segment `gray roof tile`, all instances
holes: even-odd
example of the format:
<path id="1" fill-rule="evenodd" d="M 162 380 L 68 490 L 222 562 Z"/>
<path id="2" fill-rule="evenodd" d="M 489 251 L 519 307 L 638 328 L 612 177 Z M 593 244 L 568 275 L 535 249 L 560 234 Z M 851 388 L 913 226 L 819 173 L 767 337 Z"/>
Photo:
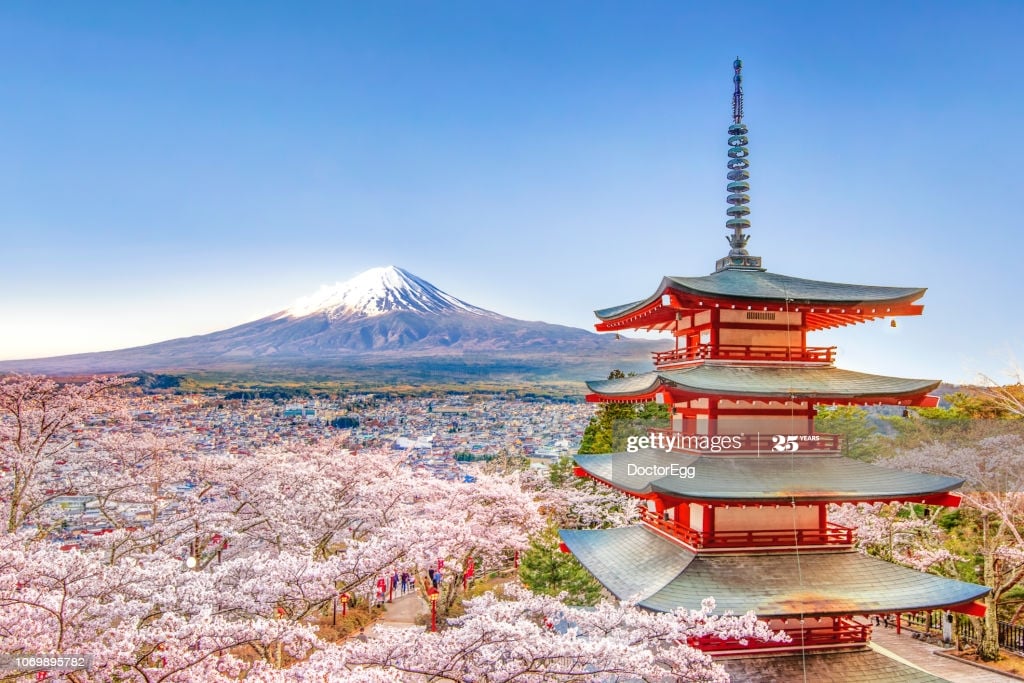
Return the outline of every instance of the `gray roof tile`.
<path id="1" fill-rule="evenodd" d="M 676 544 L 671 543 L 651 544 L 647 534 L 637 527 L 623 527 L 603 530 L 601 534 L 595 534 L 561 531 L 563 538 L 571 535 L 575 554 L 577 550 L 591 559 L 593 566 L 586 566 L 596 577 L 600 571 L 599 579 L 610 591 L 621 599 L 632 600 L 644 599 L 676 577 L 694 558 L 695 554 Z M 622 558 L 629 558 L 629 562 L 622 562 Z"/>
<path id="2" fill-rule="evenodd" d="M 611 320 L 640 309 L 657 300 L 667 288 L 710 297 L 784 302 L 788 301 L 795 304 L 880 305 L 885 303 L 910 302 L 924 295 L 926 288 L 886 287 L 839 283 L 803 279 L 764 271 L 727 269 L 710 275 L 697 277 L 671 276 L 664 277 L 656 292 L 647 298 L 626 304 L 595 311 L 596 316 L 603 320 Z"/>
<path id="3" fill-rule="evenodd" d="M 568 548 L 601 583 L 620 599 L 631 599 L 641 594 L 639 605 L 656 611 L 671 611 L 680 607 L 695 609 L 705 597 L 715 597 L 718 612 L 744 613 L 751 609 L 760 617 L 795 617 L 917 611 L 971 602 L 989 592 L 985 587 L 923 573 L 851 551 L 709 555 L 694 555 L 643 525 L 605 530 L 562 530 L 561 535 Z M 657 558 L 674 557 L 672 564 Z M 673 571 L 678 571 L 674 577 L 666 579 Z"/>
<path id="4" fill-rule="evenodd" d="M 906 665 L 868 647 L 845 651 L 780 655 L 746 655 L 715 660 L 727 670 L 733 683 L 790 683 L 794 681 L 812 681 L 816 683 L 942 683 L 946 680 L 916 668 Z"/>
<path id="5" fill-rule="evenodd" d="M 626 396 L 649 393 L 662 386 L 674 387 L 700 395 L 713 394 L 758 397 L 772 397 L 789 396 L 822 400 L 858 398 L 868 399 L 907 395 L 923 395 L 940 384 L 939 380 L 897 378 L 839 369 L 834 367 L 741 365 L 707 362 L 689 368 L 653 372 L 622 378 L 586 382 L 592 392 L 605 396 Z"/>

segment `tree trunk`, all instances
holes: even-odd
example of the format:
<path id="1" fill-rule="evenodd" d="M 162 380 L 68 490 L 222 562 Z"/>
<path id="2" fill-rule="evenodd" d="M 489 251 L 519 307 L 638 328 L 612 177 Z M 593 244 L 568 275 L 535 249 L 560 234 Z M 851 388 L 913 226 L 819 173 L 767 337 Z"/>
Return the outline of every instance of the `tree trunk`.
<path id="1" fill-rule="evenodd" d="M 985 596 L 986 613 L 982 621 L 982 630 L 980 642 L 977 651 L 980 658 L 984 661 L 995 661 L 1000 659 L 998 632 L 997 612 L 998 600 L 995 588 Z M 984 575 L 986 585 L 993 586 L 998 579 L 995 575 L 995 562 L 991 554 L 987 553 L 984 556 Z"/>

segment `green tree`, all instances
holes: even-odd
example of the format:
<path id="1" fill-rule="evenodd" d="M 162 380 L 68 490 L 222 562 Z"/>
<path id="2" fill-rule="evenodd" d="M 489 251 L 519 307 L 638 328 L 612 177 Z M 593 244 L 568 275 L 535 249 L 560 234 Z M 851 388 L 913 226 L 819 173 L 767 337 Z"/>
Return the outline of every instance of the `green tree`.
<path id="1" fill-rule="evenodd" d="M 578 480 L 573 473 L 574 463 L 572 456 L 562 456 L 554 463 L 549 468 L 548 473 L 549 479 L 552 485 L 559 488 L 571 486 L 575 485 Z"/>
<path id="2" fill-rule="evenodd" d="M 1019 417 L 1011 410 L 999 404 L 994 398 L 974 390 L 952 393 L 944 397 L 949 407 L 910 408 L 903 417 L 892 417 L 885 420 L 897 431 L 893 446 L 899 449 L 913 449 L 937 441 L 952 445 L 966 445 L 988 436 L 1019 432 Z"/>
<path id="3" fill-rule="evenodd" d="M 555 596 L 563 592 L 567 594 L 565 602 L 571 605 L 594 605 L 600 599 L 602 587 L 573 555 L 560 551 L 560 540 L 556 526 L 550 522 L 545 528 L 531 539 L 530 547 L 522 554 L 520 568 L 520 578 L 527 587 L 536 593 Z"/>
<path id="4" fill-rule="evenodd" d="M 914 408 L 915 415 L 928 419 L 953 420 L 966 419 L 1008 419 L 1014 417 L 1013 413 L 1002 406 L 992 396 L 973 390 L 965 390 L 946 395 L 944 399 L 950 407 L 920 408 Z"/>
<path id="5" fill-rule="evenodd" d="M 579 452 L 581 454 L 611 453 L 617 450 L 624 450 L 626 434 L 626 430 L 631 428 L 632 423 L 636 416 L 636 406 L 628 403 L 605 403 L 600 406 L 585 429 Z"/>
<path id="6" fill-rule="evenodd" d="M 843 455 L 858 460 L 873 461 L 882 451 L 878 430 L 867 411 L 858 406 L 843 406 L 819 407 L 815 419 L 815 431 L 825 434 L 840 434 Z"/>
<path id="7" fill-rule="evenodd" d="M 611 453 L 625 450 L 627 438 L 632 435 L 641 435 L 654 427 L 667 427 L 670 415 L 667 406 L 653 402 L 642 404 L 609 402 L 601 405 L 586 427 L 578 454 L 592 454 Z M 613 370 L 608 379 L 614 379 L 627 377 L 620 370 Z"/>

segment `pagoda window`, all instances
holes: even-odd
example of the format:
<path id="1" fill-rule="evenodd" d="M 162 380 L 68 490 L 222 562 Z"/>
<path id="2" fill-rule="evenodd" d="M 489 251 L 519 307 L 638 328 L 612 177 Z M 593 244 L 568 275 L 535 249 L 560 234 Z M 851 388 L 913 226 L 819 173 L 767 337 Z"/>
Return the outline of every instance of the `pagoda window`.
<path id="1" fill-rule="evenodd" d="M 787 327 L 797 329 L 801 328 L 803 321 L 803 314 L 798 312 L 750 310 L 723 310 L 720 314 L 721 323 L 726 327 L 729 323 L 748 324 L 755 324 L 761 326 Z"/>

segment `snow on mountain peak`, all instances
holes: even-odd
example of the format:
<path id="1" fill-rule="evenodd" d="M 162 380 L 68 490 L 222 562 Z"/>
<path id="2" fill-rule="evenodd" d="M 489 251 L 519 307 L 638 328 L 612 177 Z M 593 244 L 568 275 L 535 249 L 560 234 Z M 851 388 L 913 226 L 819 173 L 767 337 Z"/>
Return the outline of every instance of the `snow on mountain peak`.
<path id="1" fill-rule="evenodd" d="M 331 319 L 346 317 L 373 317 L 396 311 L 409 311 L 438 314 L 458 312 L 469 313 L 496 318 L 502 317 L 497 314 L 471 305 L 444 292 L 428 282 L 403 269 L 393 266 L 371 268 L 347 281 L 330 286 L 324 285 L 314 294 L 299 299 L 283 313 L 281 317 L 303 317 L 323 312 Z"/>

